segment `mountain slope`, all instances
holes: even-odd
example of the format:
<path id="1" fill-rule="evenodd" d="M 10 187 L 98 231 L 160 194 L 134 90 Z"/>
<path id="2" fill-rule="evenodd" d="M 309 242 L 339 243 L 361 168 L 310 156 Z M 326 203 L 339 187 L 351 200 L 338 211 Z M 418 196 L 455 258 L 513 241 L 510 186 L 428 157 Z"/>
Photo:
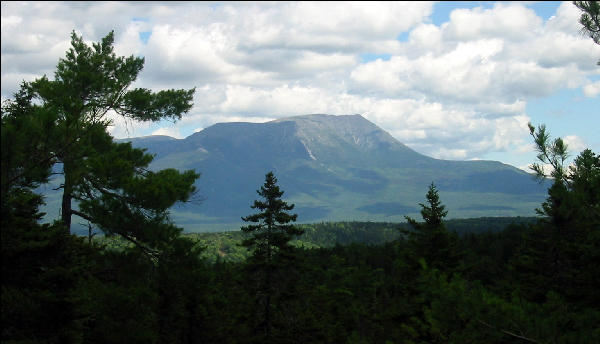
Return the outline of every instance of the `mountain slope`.
<path id="1" fill-rule="evenodd" d="M 360 115 L 346 116 L 308 115 L 281 119 L 265 123 L 222 123 L 211 126 L 182 140 L 155 136 L 131 139 L 133 146 L 146 148 L 157 155 L 151 168 L 197 169 L 202 175 L 197 184 L 202 203 L 193 202 L 179 206 L 174 211 L 174 220 L 189 230 L 200 230 L 210 223 L 235 224 L 241 222 L 240 218 L 253 212 L 250 206 L 257 195 L 255 191 L 264 181 L 264 175 L 272 169 L 278 178 L 286 200 L 295 203 L 300 222 L 347 220 L 402 221 L 405 215 L 418 216 L 419 203 L 423 202 L 428 185 L 433 182 L 438 186 L 443 203 L 447 205 L 450 217 L 461 217 L 533 215 L 536 208 L 544 198 L 546 190 L 528 174 L 514 167 L 493 161 L 453 161 L 433 159 L 415 152 Z"/>

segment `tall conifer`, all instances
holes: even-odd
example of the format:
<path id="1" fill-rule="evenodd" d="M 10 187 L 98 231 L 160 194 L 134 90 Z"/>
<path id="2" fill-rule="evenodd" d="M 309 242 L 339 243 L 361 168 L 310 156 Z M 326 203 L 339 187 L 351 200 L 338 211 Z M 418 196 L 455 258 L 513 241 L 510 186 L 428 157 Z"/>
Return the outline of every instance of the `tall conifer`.
<path id="1" fill-rule="evenodd" d="M 421 215 L 424 221 L 422 224 L 410 217 L 405 216 L 408 222 L 414 230 L 407 232 L 409 239 L 416 249 L 417 256 L 425 258 L 429 265 L 437 267 L 450 267 L 454 266 L 458 258 L 456 250 L 456 234 L 448 232 L 442 219 L 448 214 L 440 200 L 437 188 L 432 182 L 426 195 L 427 204 L 420 203 L 421 208 Z"/>
<path id="2" fill-rule="evenodd" d="M 257 192 L 264 200 L 255 200 L 251 207 L 261 212 L 241 218 L 245 221 L 253 223 L 241 228 L 244 232 L 252 235 L 243 241 L 242 245 L 254 251 L 249 259 L 248 264 L 249 271 L 256 281 L 256 299 L 262 312 L 258 317 L 258 339 L 262 342 L 269 343 L 273 341 L 273 308 L 279 303 L 281 294 L 285 294 L 286 286 L 293 258 L 293 249 L 289 242 L 295 236 L 301 235 L 304 231 L 289 223 L 296 221 L 298 215 L 287 213 L 295 208 L 293 204 L 289 205 L 280 198 L 284 192 L 280 190 L 273 172 L 266 173 L 264 185 Z"/>
<path id="3" fill-rule="evenodd" d="M 193 184 L 199 175 L 192 170 L 182 172 L 172 169 L 153 172 L 148 167 L 154 157 L 141 149 L 132 148 L 131 143 L 116 143 L 107 130 L 112 123 L 108 115 L 116 114 L 130 120 L 145 121 L 176 120 L 191 109 L 194 90 L 168 90 L 155 92 L 142 88 L 131 88 L 144 64 L 144 58 L 117 56 L 114 52 L 114 32 L 110 33 L 99 42 L 89 46 L 73 31 L 71 38 L 71 47 L 64 58 L 59 60 L 53 81 L 44 76 L 31 82 L 24 82 L 13 100 L 7 102 L 2 109 L 2 197 L 3 207 L 9 191 L 20 185 L 36 186 L 47 181 L 50 169 L 59 170 L 64 178 L 60 186 L 62 190 L 61 221 L 66 233 L 70 233 L 73 214 L 79 216 L 100 228 L 107 233 L 116 233 L 141 246 L 158 246 L 167 239 L 178 235 L 180 230 L 169 222 L 168 209 L 177 201 L 187 201 L 195 190 Z M 31 145 L 30 155 L 16 154 L 25 152 Z M 16 143 L 21 151 L 12 148 Z"/>

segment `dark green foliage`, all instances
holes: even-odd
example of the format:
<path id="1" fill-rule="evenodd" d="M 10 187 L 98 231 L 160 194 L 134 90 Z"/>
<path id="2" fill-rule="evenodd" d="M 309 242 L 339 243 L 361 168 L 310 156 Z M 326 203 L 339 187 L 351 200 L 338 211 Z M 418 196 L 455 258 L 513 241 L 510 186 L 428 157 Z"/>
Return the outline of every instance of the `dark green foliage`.
<path id="1" fill-rule="evenodd" d="M 17 159 L 19 164 L 7 179 L 12 181 L 19 176 L 23 178 L 60 163 L 64 180 L 61 186 L 63 193 L 61 209 L 61 219 L 66 230 L 70 232 L 72 215 L 77 215 L 100 227 L 107 232 L 121 234 L 132 239 L 141 235 L 139 230 L 123 231 L 116 228 L 106 217 L 123 219 L 129 223 L 121 223 L 121 228 L 134 223 L 144 227 L 155 227 L 168 222 L 166 209 L 178 201 L 186 201 L 194 190 L 192 185 L 198 175 L 191 171 L 180 173 L 175 170 L 160 171 L 156 173 L 149 172 L 148 167 L 153 157 L 127 144 L 116 144 L 106 130 L 111 122 L 105 117 L 111 110 L 126 118 L 144 121 L 177 120 L 191 108 L 194 90 L 171 90 L 154 93 L 146 89 L 129 89 L 143 67 L 144 59 L 137 57 L 119 57 L 113 52 L 114 35 L 111 31 L 102 41 L 89 46 L 73 32 L 71 39 L 71 47 L 64 58 L 59 60 L 53 80 L 49 80 L 46 76 L 22 85 L 14 100 L 3 107 L 3 141 L 5 140 L 4 117 L 17 118 L 23 123 L 7 127 L 7 144 L 17 141 L 13 136 L 35 134 L 33 142 L 19 147 L 33 146 L 35 152 L 40 154 L 32 162 L 22 161 L 18 154 L 3 153 L 3 162 Z M 33 121 L 35 125 L 23 132 L 17 132 L 18 127 L 29 127 Z M 79 202 L 79 209 L 72 204 L 73 200 Z"/>
<path id="2" fill-rule="evenodd" d="M 65 234 L 61 224 L 38 224 L 41 214 L 37 211 L 43 199 L 31 191 L 29 181 L 21 180 L 10 186 L 3 198 L 1 224 L 2 286 L 2 341 L 22 343 L 73 343 L 82 342 L 87 323 L 90 315 L 84 306 L 89 299 L 87 284 L 93 279 L 93 266 L 99 256 L 98 248 L 85 243 L 84 239 Z"/>
<path id="3" fill-rule="evenodd" d="M 600 307 L 600 300 L 596 292 L 592 292 L 593 286 L 600 284 L 598 265 L 594 263 L 599 258 L 600 204 L 598 195 L 600 191 L 600 158 L 589 149 L 584 150 L 575 160 L 573 166 L 567 169 L 563 166 L 566 147 L 558 155 L 560 159 L 551 159 L 552 170 L 551 174 L 555 179 L 548 193 L 548 198 L 537 212 L 544 217 L 525 236 L 525 241 L 514 261 L 514 271 L 523 283 L 523 288 L 529 298 L 537 302 L 543 302 L 549 292 L 554 292 L 574 304 Z M 547 141 L 548 136 L 541 126 L 536 133 L 531 126 L 534 138 L 540 152 L 556 150 Z M 540 160 L 552 154 L 541 153 Z M 547 139 L 539 139 L 543 135 Z"/>
<path id="4" fill-rule="evenodd" d="M 23 342 L 63 343 L 80 342 L 87 315 L 79 306 L 84 300 L 81 287 L 89 277 L 88 271 L 89 263 L 95 255 L 94 249 L 83 243 L 82 239 L 63 235 L 60 226 L 50 226 L 26 225 L 20 221 L 16 223 L 3 218 L 2 231 L 2 338 Z"/>
<path id="5" fill-rule="evenodd" d="M 265 177 L 265 184 L 256 192 L 265 200 L 255 200 L 251 208 L 260 210 L 260 212 L 241 218 L 245 221 L 255 223 L 241 228 L 244 232 L 252 235 L 243 241 L 242 245 L 252 250 L 252 254 L 247 263 L 251 286 L 250 290 L 255 296 L 257 310 L 256 327 L 258 332 L 254 334 L 257 340 L 263 342 L 277 342 L 282 335 L 282 331 L 276 330 L 287 327 L 282 321 L 286 302 L 293 294 L 293 280 L 295 276 L 294 251 L 289 242 L 295 236 L 301 235 L 304 231 L 289 223 L 296 220 L 297 215 L 286 213 L 293 209 L 295 205 L 289 205 L 281 199 L 283 193 L 277 184 L 277 180 L 273 173 L 269 172 Z"/>
<path id="6" fill-rule="evenodd" d="M 529 123 L 530 133 L 534 140 L 535 145 L 538 152 L 537 159 L 543 164 L 541 165 L 537 162 L 532 164 L 531 168 L 538 178 L 541 179 L 550 177 L 559 182 L 565 182 L 567 175 L 566 176 L 567 171 L 563 165 L 568 157 L 567 146 L 560 137 L 550 141 L 550 136 L 546 129 L 545 125 L 540 125 L 536 130 L 534 126 Z M 550 172 L 547 172 L 544 167 L 544 164 L 549 165 Z"/>
<path id="7" fill-rule="evenodd" d="M 277 280 L 272 299 L 270 341 L 292 343 L 338 343 L 343 342 L 392 343 L 517 343 L 532 340 L 542 343 L 591 343 L 600 339 L 597 325 L 600 313 L 593 305 L 570 301 L 559 293 L 551 292 L 540 302 L 529 298 L 520 291 L 528 285 L 518 275 L 512 275 L 508 265 L 520 252 L 517 247 L 522 237 L 530 231 L 528 225 L 512 225 L 503 231 L 466 234 L 456 240 L 464 256 L 459 258 L 462 272 L 458 275 L 445 268 L 435 269 L 424 262 L 407 264 L 405 252 L 415 251 L 414 242 L 401 237 L 396 241 L 375 245 L 353 244 L 342 246 L 296 250 L 293 262 L 281 260 L 272 262 L 284 269 L 284 274 L 272 274 Z M 46 338 L 60 338 L 52 342 L 64 342 L 62 333 L 68 333 L 73 342 L 110 343 L 126 342 L 137 343 L 248 343 L 265 342 L 265 334 L 259 330 L 265 303 L 257 303 L 256 266 L 245 262 L 227 263 L 219 260 L 207 266 L 196 257 L 203 253 L 188 239 L 174 240 L 153 263 L 137 246 L 109 246 L 97 252 L 80 239 L 73 242 L 81 253 L 62 259 L 67 293 L 56 294 L 48 279 L 30 268 L 30 276 L 43 277 L 38 280 L 24 279 L 23 274 L 32 266 L 55 266 L 56 244 L 50 245 L 42 254 L 34 254 L 36 245 L 23 247 L 23 242 L 36 243 L 31 237 L 19 239 L 28 259 L 19 259 L 6 255 L 8 246 L 15 247 L 6 237 L 3 229 L 3 257 L 22 264 L 3 265 L 3 273 L 10 277 L 3 285 L 3 315 L 7 321 L 3 328 L 3 340 L 22 338 L 8 331 L 16 326 L 32 338 L 42 331 L 49 331 Z M 50 307 L 44 297 L 67 298 L 59 312 L 55 307 L 52 319 L 42 314 Z M 329 225 L 329 234 L 340 228 L 340 238 L 348 238 L 350 225 Z M 57 241 L 65 238 L 58 226 L 53 232 Z M 596 288 L 591 287 L 581 295 L 592 295 Z M 44 321 L 55 327 L 45 330 Z M 31 263 L 37 255 L 40 263 Z M 16 290 L 27 295 L 18 297 Z M 367 232 L 358 230 L 359 237 Z"/>
<path id="8" fill-rule="evenodd" d="M 407 230 L 411 227 L 406 223 L 352 222 L 326 222 L 313 224 L 298 224 L 297 226 L 304 231 L 302 235 L 291 240 L 290 244 L 298 248 L 310 249 L 317 248 L 330 248 L 339 245 L 361 244 L 370 245 L 382 245 L 400 239 L 399 227 Z M 494 254 L 498 254 L 516 247 L 521 242 L 520 229 L 537 222 L 539 218 L 531 217 L 495 217 L 491 218 L 455 219 L 444 221 L 447 229 L 471 240 L 498 235 L 506 235 L 511 236 L 512 240 L 506 244 L 506 247 L 494 249 Z M 244 261 L 252 254 L 241 243 L 248 236 L 241 231 L 236 231 L 205 233 L 184 233 L 183 235 L 193 240 L 206 249 L 202 251 L 202 257 L 211 262 L 232 262 L 239 263 Z M 121 250 L 133 244 L 125 240 L 121 240 L 117 237 L 101 236 L 93 239 L 112 248 Z M 486 239 L 482 239 L 481 248 L 477 250 L 477 254 L 487 254 Z M 510 228 L 518 228 L 514 231 Z"/>
<path id="9" fill-rule="evenodd" d="M 109 250 L 102 252 L 102 256 L 95 261 L 93 274 L 95 278 L 85 285 L 85 291 L 89 298 L 86 303 L 79 305 L 90 314 L 85 329 L 85 342 L 96 343 L 154 343 L 158 337 L 158 295 L 153 263 L 142 253 L 134 249 L 130 249 L 123 252 L 117 252 Z"/>
<path id="10" fill-rule="evenodd" d="M 280 198 L 283 194 L 277 184 L 277 180 L 273 173 L 269 172 L 266 176 L 264 185 L 257 192 L 264 200 L 255 200 L 251 208 L 260 210 L 260 213 L 250 215 L 242 218 L 244 221 L 255 223 L 241 228 L 243 232 L 252 234 L 251 237 L 243 241 L 242 245 L 253 250 L 253 259 L 259 262 L 267 263 L 272 261 L 276 255 L 283 253 L 290 248 L 289 241 L 295 236 L 301 235 L 304 231 L 288 223 L 296 221 L 297 215 L 286 213 L 293 209 L 295 205 L 289 205 Z"/>
<path id="11" fill-rule="evenodd" d="M 136 246 L 115 250 L 96 245 L 89 245 L 86 239 L 64 234 L 62 226 L 46 226 L 36 225 L 28 228 L 21 222 L 16 227 L 7 221 L 3 221 L 2 232 L 2 342 L 29 343 L 203 343 L 207 340 L 205 329 L 208 281 L 210 277 L 194 243 L 184 238 L 174 240 L 161 253 L 155 262 Z"/>
<path id="12" fill-rule="evenodd" d="M 79 293 L 81 284 L 87 280 L 88 261 L 95 255 L 95 250 L 84 244 L 81 239 L 63 235 L 60 225 L 38 224 L 43 214 L 39 213 L 39 208 L 43 201 L 42 197 L 33 192 L 34 188 L 47 181 L 50 174 L 50 167 L 54 162 L 48 138 L 44 133 L 47 127 L 53 125 L 54 115 L 45 109 L 31 103 L 32 95 L 26 84 L 16 95 L 13 102 L 7 101 L 2 108 L 2 164 L 1 229 L 2 280 L 2 340 L 9 339 L 18 342 L 42 342 L 51 343 L 78 342 L 81 338 L 86 316 L 78 307 L 82 299 Z"/>
<path id="13" fill-rule="evenodd" d="M 529 230 L 529 225 L 520 223 L 507 225 L 504 230 L 495 233 L 491 232 L 471 233 L 464 236 L 458 242 L 459 250 L 463 255 L 461 262 L 461 273 L 466 279 L 474 281 L 480 281 L 489 287 L 491 291 L 504 293 L 506 290 L 510 290 L 512 281 L 509 277 L 511 274 L 510 267 L 510 263 L 517 253 L 519 248 L 522 244 L 523 237 Z M 510 291 L 508 294 L 502 296 L 510 296 Z"/>
<path id="14" fill-rule="evenodd" d="M 205 342 L 204 337 L 210 329 L 205 327 L 205 322 L 208 315 L 205 303 L 206 295 L 204 294 L 208 288 L 208 274 L 203 261 L 198 258 L 202 250 L 193 240 L 185 238 L 178 238 L 160 255 L 156 281 L 158 285 L 158 308 L 157 312 L 160 343 L 200 343 Z"/>
<path id="15" fill-rule="evenodd" d="M 447 229 L 451 232 L 455 232 L 462 236 L 472 234 L 479 234 L 492 232 L 493 233 L 500 232 L 512 225 L 531 224 L 537 222 L 538 218 L 536 217 L 481 217 L 483 218 L 460 219 L 451 219 L 444 222 Z"/>
<path id="16" fill-rule="evenodd" d="M 298 245 L 308 247 L 332 247 L 338 245 L 348 245 L 354 243 L 358 243 L 370 245 L 379 245 L 396 240 L 399 236 L 396 228 L 398 224 L 390 223 L 362 222 L 326 222 L 328 223 L 308 224 L 298 225 L 304 232 L 302 236 L 296 241 Z"/>
<path id="17" fill-rule="evenodd" d="M 50 142 L 52 138 L 47 136 L 48 128 L 53 126 L 55 119 L 55 113 L 31 103 L 33 96 L 29 88 L 24 84 L 20 91 L 16 93 L 14 101 L 7 101 L 2 105 L 1 146 L 1 198 L 3 208 L 10 191 L 19 188 L 25 188 L 32 189 L 47 181 L 50 175 L 50 169 L 55 160 L 51 152 Z"/>
<path id="18" fill-rule="evenodd" d="M 573 1 L 574 5 L 578 7 L 582 12 L 579 22 L 582 26 L 582 33 L 589 36 L 596 44 L 600 44 L 600 3 L 597 1 Z M 600 59 L 597 64 L 600 65 Z"/>
<path id="19" fill-rule="evenodd" d="M 112 32 L 100 43 L 88 47 L 73 33 L 72 47 L 58 65 L 54 81 L 42 78 L 30 83 L 23 83 L 20 91 L 2 106 L 2 324 L 2 342 L 88 343 L 135 343 L 164 342 L 167 333 L 186 338 L 193 335 L 198 312 L 183 312 L 177 308 L 162 309 L 158 305 L 169 304 L 168 299 L 184 299 L 183 303 L 197 305 L 199 284 L 176 282 L 158 288 L 158 279 L 165 276 L 154 273 L 180 264 L 201 266 L 198 251 L 179 238 L 180 230 L 169 221 L 168 208 L 178 201 L 186 201 L 194 190 L 192 185 L 198 176 L 194 171 L 179 172 L 173 169 L 151 172 L 147 168 L 153 157 L 127 144 L 114 143 L 106 128 L 109 123 L 103 116 L 111 110 L 134 119 L 158 120 L 165 117 L 178 118 L 190 108 L 193 91 L 168 91 L 155 95 L 147 91 L 136 93 L 121 107 L 129 85 L 134 81 L 143 64 L 143 59 L 116 57 L 112 51 L 113 37 Z M 64 179 L 62 221 L 52 224 L 40 224 L 43 214 L 38 213 L 44 199 L 33 191 L 49 179 L 53 166 L 62 162 Z M 104 230 L 108 234 L 118 234 L 136 245 L 119 252 L 110 251 L 69 233 L 71 215 L 78 215 Z M 187 280 L 203 281 L 198 269 L 186 269 L 185 273 L 177 270 L 168 273 L 165 282 Z M 163 320 L 170 318 L 184 320 L 181 331 L 159 331 Z M 183 284 L 183 296 L 173 297 L 166 291 Z M 71 199 L 78 200 L 79 209 L 73 209 Z"/>
<path id="20" fill-rule="evenodd" d="M 429 187 L 426 197 L 427 201 L 427 205 L 421 203 L 421 213 L 424 223 L 419 223 L 406 215 L 407 220 L 413 231 L 403 231 L 407 236 L 415 250 L 409 254 L 414 257 L 423 257 L 429 265 L 436 267 L 443 267 L 447 268 L 455 266 L 457 262 L 457 249 L 456 245 L 457 235 L 448 231 L 445 227 L 443 219 L 447 214 L 445 207 L 440 201 L 438 192 L 433 182 Z"/>
<path id="21" fill-rule="evenodd" d="M 572 1 L 579 9 L 583 11 L 580 18 L 580 24 L 583 25 L 583 31 L 593 39 L 595 43 L 600 44 L 600 3 L 597 1 Z"/>
<path id="22" fill-rule="evenodd" d="M 439 228 L 443 227 L 443 218 L 447 215 L 448 211 L 445 211 L 445 206 L 440 203 L 438 192 L 433 182 L 429 187 L 426 197 L 429 206 L 420 203 L 421 208 L 421 214 L 426 226 L 430 228 Z M 406 217 L 408 221 L 413 227 L 420 228 L 421 226 L 417 225 L 415 221 L 409 217 Z"/>
<path id="23" fill-rule="evenodd" d="M 600 340 L 600 331 L 592 324 L 599 319 L 600 313 L 597 309 L 589 308 L 584 311 L 576 311 L 571 305 L 554 293 L 550 293 L 545 303 L 535 303 L 524 299 L 515 291 L 506 297 L 500 297 L 476 281 L 468 281 L 456 275 L 450 278 L 436 270 L 425 269 L 420 278 L 422 297 L 425 302 L 424 317 L 426 330 L 422 335 L 428 342 L 443 343 L 482 343 L 591 343 Z"/>

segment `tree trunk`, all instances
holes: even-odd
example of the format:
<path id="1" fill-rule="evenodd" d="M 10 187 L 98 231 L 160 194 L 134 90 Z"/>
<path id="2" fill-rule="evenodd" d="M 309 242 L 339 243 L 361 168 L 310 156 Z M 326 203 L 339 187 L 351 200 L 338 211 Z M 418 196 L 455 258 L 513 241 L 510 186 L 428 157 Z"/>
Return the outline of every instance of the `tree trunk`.
<path id="1" fill-rule="evenodd" d="M 72 211 L 72 196 L 73 186 L 72 177 L 70 172 L 71 168 L 70 163 L 65 162 L 63 166 L 64 178 L 64 186 L 63 191 L 62 204 L 61 219 L 65 228 L 65 232 L 67 235 L 70 234 L 71 221 Z"/>
<path id="2" fill-rule="evenodd" d="M 266 294 L 265 317 L 266 334 L 266 338 L 265 343 L 271 343 L 270 334 L 270 330 L 271 326 L 270 315 L 271 291 L 271 270 L 272 252 L 271 233 L 272 229 L 269 223 L 267 231 L 267 260 L 266 283 Z"/>
<path id="3" fill-rule="evenodd" d="M 270 312 L 270 308 L 271 298 L 270 291 L 267 295 L 266 305 L 265 312 L 265 329 L 266 335 L 265 342 L 267 343 L 271 343 L 270 333 L 271 329 Z"/>

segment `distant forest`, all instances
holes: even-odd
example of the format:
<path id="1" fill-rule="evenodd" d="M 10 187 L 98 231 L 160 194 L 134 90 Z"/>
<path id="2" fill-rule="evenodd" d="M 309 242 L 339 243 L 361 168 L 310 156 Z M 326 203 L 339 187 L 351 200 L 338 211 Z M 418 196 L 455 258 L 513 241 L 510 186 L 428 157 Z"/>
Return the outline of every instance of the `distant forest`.
<path id="1" fill-rule="evenodd" d="M 552 139 L 544 126 L 528 126 L 539 157 L 533 168 L 539 178 L 551 181 L 546 200 L 539 205 L 537 218 L 484 218 L 446 221 L 444 197 L 432 182 L 419 205 L 421 218 L 406 217 L 406 224 L 342 222 L 298 225 L 294 205 L 286 203 L 274 172 L 266 171 L 264 184 L 258 186 L 257 197 L 242 218 L 245 224 L 238 232 L 186 234 L 170 220 L 169 208 L 194 197 L 198 172 L 170 169 L 151 171 L 148 167 L 154 157 L 128 143 L 115 142 L 108 132 L 108 112 L 139 121 L 178 120 L 191 109 L 194 90 L 153 91 L 145 88 L 130 88 L 144 65 L 144 58 L 115 56 L 113 32 L 90 47 L 73 31 L 70 49 L 58 63 L 54 81 L 44 77 L 22 84 L 19 91 L 2 105 L 1 216 L 2 293 L 1 297 L 2 343 L 600 343 L 600 156 L 588 149 L 577 154 L 572 164 L 567 165 L 568 148 L 561 138 Z M 45 199 L 35 191 L 55 173 L 63 174 L 60 220 L 43 224 L 40 208 Z M 597 43 L 599 3 L 575 2 L 584 12 L 581 22 Z M 74 216 L 90 225 L 89 237 L 71 234 Z M 92 226 L 101 229 L 104 236 L 92 236 Z"/>
<path id="2" fill-rule="evenodd" d="M 290 243 L 299 248 L 331 248 L 337 246 L 345 246 L 353 244 L 368 245 L 382 245 L 393 242 L 401 237 L 401 230 L 406 230 L 411 227 L 406 223 L 370 222 L 326 222 L 322 223 L 297 225 L 305 232 L 300 236 L 292 239 Z M 185 236 L 197 242 L 203 249 L 201 256 L 210 261 L 218 260 L 230 262 L 240 262 L 246 259 L 251 253 L 240 244 L 246 235 L 240 231 L 227 231 L 229 232 L 205 233 L 186 233 Z M 489 217 L 485 218 L 461 219 L 450 219 L 445 222 L 447 230 L 455 232 L 460 236 L 466 236 L 475 234 L 496 233 L 501 231 L 511 225 L 523 225 L 534 224 L 539 219 L 535 217 Z M 99 242 L 105 244 L 110 248 L 118 249 L 132 244 L 117 237 L 108 238 L 98 237 Z"/>

